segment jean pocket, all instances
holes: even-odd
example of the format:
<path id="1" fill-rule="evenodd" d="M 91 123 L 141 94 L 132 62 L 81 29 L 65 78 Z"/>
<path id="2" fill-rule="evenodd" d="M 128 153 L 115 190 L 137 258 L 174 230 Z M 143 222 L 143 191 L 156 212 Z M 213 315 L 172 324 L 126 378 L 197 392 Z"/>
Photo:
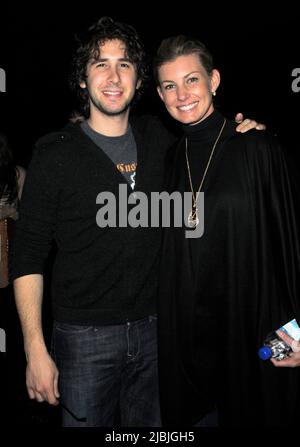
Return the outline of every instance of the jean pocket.
<path id="1" fill-rule="evenodd" d="M 60 332 L 71 334 L 82 334 L 94 329 L 94 326 L 78 325 L 76 325 L 65 323 L 55 321 L 54 324 L 54 329 Z"/>

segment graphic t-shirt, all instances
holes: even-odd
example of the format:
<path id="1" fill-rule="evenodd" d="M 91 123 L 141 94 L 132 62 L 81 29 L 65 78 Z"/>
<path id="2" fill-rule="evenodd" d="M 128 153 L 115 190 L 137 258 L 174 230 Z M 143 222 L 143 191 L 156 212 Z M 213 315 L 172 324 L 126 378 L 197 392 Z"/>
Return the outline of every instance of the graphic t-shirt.
<path id="1" fill-rule="evenodd" d="M 97 132 L 90 127 L 86 120 L 81 125 L 82 130 L 89 136 L 98 147 L 102 149 L 115 165 L 117 169 L 121 172 L 132 189 L 135 189 L 135 179 L 137 163 L 137 151 L 134 137 L 130 124 L 128 127 L 126 134 L 116 137 L 106 136 Z"/>

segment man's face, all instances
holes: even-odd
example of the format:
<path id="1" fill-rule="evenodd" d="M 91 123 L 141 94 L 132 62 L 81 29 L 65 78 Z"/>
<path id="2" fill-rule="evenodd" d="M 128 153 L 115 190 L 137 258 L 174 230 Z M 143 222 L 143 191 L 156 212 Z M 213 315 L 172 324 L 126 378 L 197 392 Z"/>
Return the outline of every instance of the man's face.
<path id="1" fill-rule="evenodd" d="M 175 60 L 163 64 L 159 69 L 159 77 L 160 85 L 158 88 L 158 92 L 168 111 L 173 118 L 184 124 L 194 124 L 206 118 L 213 111 L 212 96 L 212 91 L 215 91 L 219 84 L 219 73 L 214 69 L 210 77 L 201 63 L 197 54 L 178 56 Z"/>
<path id="2" fill-rule="evenodd" d="M 107 116 L 113 116 L 120 115 L 126 112 L 134 96 L 136 90 L 141 85 L 137 78 L 136 68 L 126 55 L 126 51 L 125 44 L 121 41 L 116 39 L 108 41 L 99 47 L 99 58 L 90 62 L 87 67 L 87 78 L 86 82 L 81 82 L 80 87 L 88 89 L 90 99 L 91 115 L 95 111 L 103 114 Z"/>

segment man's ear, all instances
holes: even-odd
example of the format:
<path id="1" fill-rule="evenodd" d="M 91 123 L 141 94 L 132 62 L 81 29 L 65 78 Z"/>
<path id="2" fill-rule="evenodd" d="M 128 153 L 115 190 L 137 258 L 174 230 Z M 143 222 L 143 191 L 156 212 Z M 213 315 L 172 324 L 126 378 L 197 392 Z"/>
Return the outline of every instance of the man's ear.
<path id="1" fill-rule="evenodd" d="M 216 91 L 220 84 L 221 79 L 219 71 L 217 69 L 213 69 L 211 74 L 210 81 L 211 85 L 211 89 L 212 93 L 216 92 Z"/>
<path id="2" fill-rule="evenodd" d="M 157 86 L 157 91 L 160 98 L 164 103 L 164 99 L 160 86 Z"/>
<path id="3" fill-rule="evenodd" d="M 79 84 L 82 89 L 85 89 L 86 87 L 86 82 L 85 81 L 81 81 L 83 82 L 79 82 L 81 83 Z"/>

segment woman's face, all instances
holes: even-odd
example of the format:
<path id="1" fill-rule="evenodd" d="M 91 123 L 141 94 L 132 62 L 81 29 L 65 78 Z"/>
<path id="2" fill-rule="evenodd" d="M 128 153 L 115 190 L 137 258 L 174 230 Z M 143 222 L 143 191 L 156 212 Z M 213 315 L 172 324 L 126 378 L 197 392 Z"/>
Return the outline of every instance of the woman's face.
<path id="1" fill-rule="evenodd" d="M 215 70 L 209 75 L 201 63 L 197 54 L 191 54 L 189 55 L 183 55 L 178 57 L 174 60 L 166 63 L 161 66 L 158 71 L 160 83 L 158 89 L 159 96 L 163 101 L 168 111 L 173 118 L 184 124 L 195 124 L 203 120 L 213 112 L 212 93 L 218 88 L 220 81 L 219 71 Z"/>

